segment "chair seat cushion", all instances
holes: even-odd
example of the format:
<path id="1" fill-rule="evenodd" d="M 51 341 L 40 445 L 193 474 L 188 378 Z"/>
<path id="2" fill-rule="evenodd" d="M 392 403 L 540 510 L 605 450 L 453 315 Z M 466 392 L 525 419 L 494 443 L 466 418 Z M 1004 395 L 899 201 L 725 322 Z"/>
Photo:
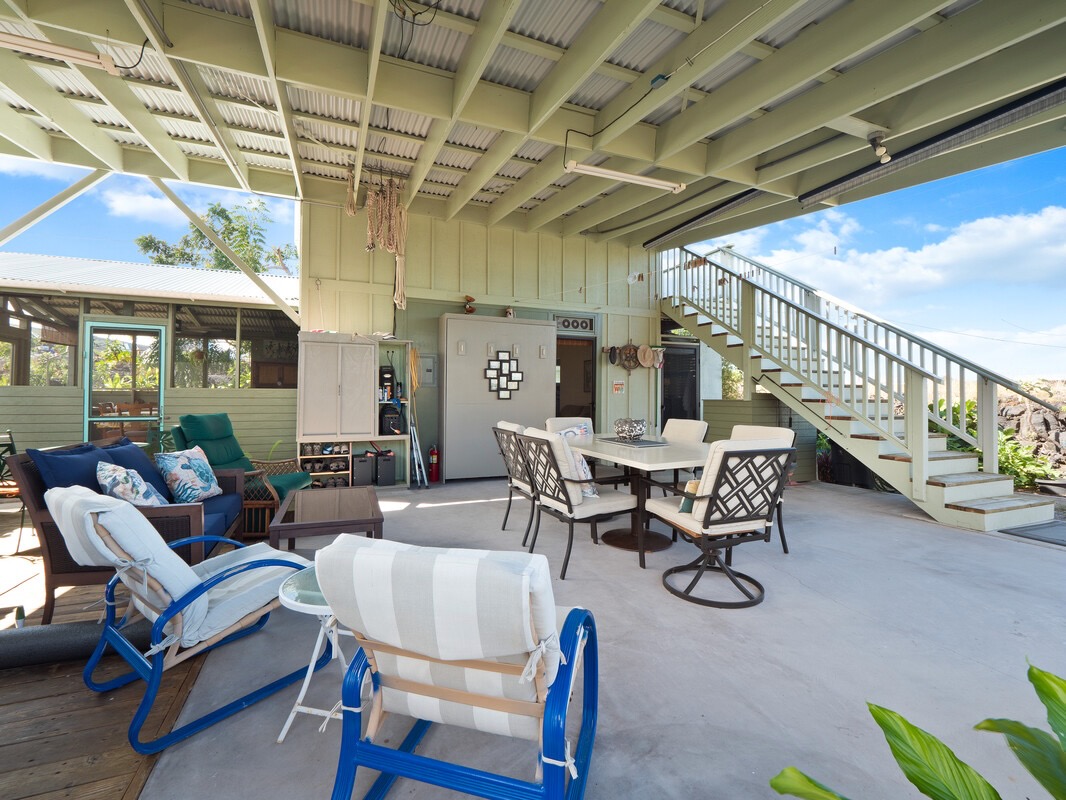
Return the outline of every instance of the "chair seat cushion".
<path id="1" fill-rule="evenodd" d="M 96 475 L 97 464 L 101 461 L 115 463 L 108 452 L 91 444 L 87 444 L 79 447 L 61 450 L 45 451 L 29 448 L 26 451 L 37 467 L 43 481 L 47 489 L 74 486 L 82 486 L 94 491 L 100 491 Z"/>
<path id="2" fill-rule="evenodd" d="M 225 535 L 225 533 L 241 513 L 243 500 L 239 494 L 221 494 L 202 501 L 204 512 L 204 534 L 220 536 Z"/>
<path id="3" fill-rule="evenodd" d="M 597 497 L 586 497 L 581 505 L 574 507 L 573 516 L 576 521 L 602 515 L 623 513 L 634 510 L 637 504 L 637 497 L 629 492 L 611 489 L 603 489 Z"/>
<path id="4" fill-rule="evenodd" d="M 290 492 L 299 490 L 305 488 L 310 485 L 313 479 L 311 474 L 303 471 L 274 475 L 267 475 L 266 477 L 271 486 L 276 490 L 279 496 L 279 501 L 283 502 Z"/>
<path id="5" fill-rule="evenodd" d="M 701 530 L 700 520 L 696 518 L 692 512 L 684 512 L 680 510 L 681 502 L 684 498 L 680 496 L 669 496 L 665 498 L 650 498 L 646 501 L 645 508 L 646 512 L 662 520 L 667 524 L 684 531 L 693 536 L 722 536 L 730 534 L 761 530 L 764 526 L 758 521 L 722 523 L 715 524 L 705 530 Z"/>
<path id="6" fill-rule="evenodd" d="M 134 470 L 162 496 L 168 502 L 173 502 L 173 497 L 164 478 L 151 458 L 145 453 L 144 449 L 131 441 L 127 437 L 123 437 L 119 442 L 102 448 L 110 457 L 115 464 L 130 470 Z"/>
<path id="7" fill-rule="evenodd" d="M 246 615 L 266 605 L 277 598 L 281 582 L 293 574 L 293 569 L 281 566 L 249 570 L 221 583 L 207 592 L 207 612 L 198 628 L 183 635 L 182 646 L 192 646 L 224 631 Z M 202 582 L 229 568 L 261 559 L 279 559 L 301 567 L 308 566 L 311 562 L 301 556 L 271 548 L 265 541 L 248 547 L 239 548 L 203 561 L 191 568 Z"/>

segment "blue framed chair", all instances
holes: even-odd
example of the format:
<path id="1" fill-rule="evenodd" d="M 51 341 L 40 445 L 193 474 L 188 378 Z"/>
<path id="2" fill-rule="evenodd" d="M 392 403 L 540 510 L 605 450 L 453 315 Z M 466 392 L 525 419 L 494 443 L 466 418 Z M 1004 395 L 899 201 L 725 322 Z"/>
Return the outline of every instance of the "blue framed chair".
<path id="1" fill-rule="evenodd" d="M 399 776 L 486 798 L 579 800 L 585 791 L 595 735 L 598 697 L 598 663 L 595 622 L 589 610 L 556 608 L 546 558 L 524 553 L 420 547 L 344 534 L 316 554 L 316 572 L 322 592 L 339 621 L 354 632 L 360 648 L 345 676 L 342 693 L 342 744 L 332 800 L 350 799 L 359 766 L 381 772 L 364 797 L 383 799 Z M 530 781 L 414 753 L 416 748 L 434 723 L 504 735 L 530 742 Z M 414 725 L 397 749 L 376 742 L 384 716 L 391 713 L 415 718 Z M 581 715 L 572 727 L 574 742 L 567 739 L 567 715 Z M 581 666 L 580 704 L 571 700 Z M 370 698 L 360 700 L 363 684 L 369 685 Z M 382 575 L 389 576 L 387 593 L 382 590 Z"/>
<path id="2" fill-rule="evenodd" d="M 140 754 L 154 754 L 224 719 L 304 677 L 305 665 L 156 739 L 142 742 L 140 733 L 156 699 L 165 671 L 189 658 L 252 634 L 264 626 L 272 610 L 278 607 L 278 587 L 292 572 L 310 565 L 306 558 L 272 549 L 265 542 L 248 547 L 221 537 L 192 537 L 167 544 L 151 524 L 132 504 L 78 486 L 48 489 L 44 499 L 72 556 L 81 565 L 112 566 L 117 574 L 105 585 L 105 621 L 101 637 L 82 674 L 87 687 L 100 693 L 113 690 L 141 679 L 146 689 L 127 732 L 131 747 Z M 189 566 L 171 548 L 202 540 L 233 544 L 236 549 Z M 130 665 L 131 671 L 104 682 L 97 682 L 92 675 L 109 646 Z M 150 647 L 143 654 L 122 631 L 138 614 L 152 621 Z M 129 611 L 117 619 L 115 590 L 121 582 L 130 594 Z M 327 664 L 332 649 L 327 645 L 315 668 Z"/>

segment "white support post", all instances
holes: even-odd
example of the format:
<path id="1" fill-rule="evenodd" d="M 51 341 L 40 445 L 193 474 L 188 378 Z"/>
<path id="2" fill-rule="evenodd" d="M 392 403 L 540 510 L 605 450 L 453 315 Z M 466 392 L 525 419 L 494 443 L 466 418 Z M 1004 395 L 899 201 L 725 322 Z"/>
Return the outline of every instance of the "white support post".
<path id="1" fill-rule="evenodd" d="M 754 374 L 754 360 L 751 356 L 751 351 L 755 338 L 755 288 L 753 284 L 743 280 L 740 284 L 741 291 L 740 320 L 739 318 L 742 343 L 741 369 L 744 375 L 744 390 L 743 397 L 744 401 L 751 401 L 755 379 L 760 377 Z"/>
<path id="2" fill-rule="evenodd" d="M 977 432 L 978 448 L 983 452 L 983 471 L 987 473 L 998 473 L 998 400 L 997 395 L 998 385 L 987 378 L 979 378 L 977 392 Z M 965 425 L 964 419 L 961 425 Z"/>
<path id="3" fill-rule="evenodd" d="M 107 170 L 99 169 L 89 174 L 5 227 L 0 232 L 0 246 L 6 245 L 9 241 L 76 198 L 95 185 L 108 177 L 111 173 Z"/>
<path id="4" fill-rule="evenodd" d="M 925 501 L 927 494 L 929 443 L 926 405 L 927 401 L 927 379 L 908 367 L 905 371 L 904 415 L 906 444 L 911 456 L 911 498 L 916 501 Z M 890 403 L 888 422 L 891 430 L 892 422 L 892 411 Z"/>

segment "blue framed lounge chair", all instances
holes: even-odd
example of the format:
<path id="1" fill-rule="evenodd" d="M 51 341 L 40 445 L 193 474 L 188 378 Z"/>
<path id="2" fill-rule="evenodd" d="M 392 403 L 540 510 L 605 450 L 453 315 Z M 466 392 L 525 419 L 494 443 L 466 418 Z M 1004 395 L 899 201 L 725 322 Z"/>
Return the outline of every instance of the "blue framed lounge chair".
<path id="1" fill-rule="evenodd" d="M 141 741 L 141 730 L 157 697 L 164 671 L 189 658 L 252 634 L 264 626 L 272 610 L 278 607 L 278 585 L 293 572 L 310 565 L 302 556 L 281 552 L 262 542 L 250 547 L 219 537 L 194 537 L 166 543 L 151 524 L 132 504 L 79 486 L 49 489 L 43 496 L 73 558 L 81 565 L 112 566 L 117 574 L 105 585 L 105 620 L 101 637 L 82 674 L 88 688 L 105 693 L 141 679 L 145 684 L 144 695 L 130 725 L 127 737 L 135 752 L 154 754 L 224 719 L 304 677 L 305 665 L 154 740 Z M 197 541 L 233 543 L 236 549 L 189 566 L 171 549 Z M 101 683 L 92 676 L 109 646 L 130 665 L 132 671 Z M 143 653 L 127 639 L 122 629 L 139 614 L 152 621 L 150 647 Z M 121 581 L 130 593 L 130 609 L 119 619 L 115 591 Z M 328 643 L 315 668 L 323 667 L 332 655 Z"/>
<path id="2" fill-rule="evenodd" d="M 383 799 L 399 776 L 487 798 L 580 800 L 587 782 L 596 728 L 598 695 L 598 661 L 595 622 L 589 610 L 556 608 L 546 557 L 524 553 L 420 547 L 344 534 L 316 554 L 316 571 L 321 590 L 338 620 L 353 631 L 360 647 L 345 676 L 342 693 L 342 744 L 332 800 L 350 799 L 359 766 L 381 772 L 364 797 Z M 495 733 L 530 742 L 529 781 L 414 753 L 434 723 Z M 397 750 L 376 742 L 387 713 L 416 719 Z M 573 742 L 567 739 L 567 716 L 581 716 L 571 727 Z M 580 703 L 571 702 L 580 670 Z M 363 684 L 369 685 L 370 697 L 361 701 Z"/>

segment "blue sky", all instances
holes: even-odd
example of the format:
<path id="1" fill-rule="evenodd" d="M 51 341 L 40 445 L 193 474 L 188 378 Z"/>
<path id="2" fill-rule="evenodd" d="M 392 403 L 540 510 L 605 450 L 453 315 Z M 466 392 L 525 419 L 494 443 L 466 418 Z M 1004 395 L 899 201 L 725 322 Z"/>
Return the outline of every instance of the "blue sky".
<path id="1" fill-rule="evenodd" d="M 1066 377 L 1066 147 L 1046 153 L 730 236 L 719 241 L 850 303 L 950 349 L 983 366 L 1016 380 Z M 132 241 L 146 232 L 173 241 L 187 230 L 187 220 L 146 179 L 114 175 L 7 244 L 3 250 L 128 261 L 145 260 Z M 0 220 L 7 225 L 86 173 L 82 170 L 0 156 Z M 266 239 L 271 246 L 294 240 L 294 206 L 290 201 L 267 198 L 275 221 Z M 243 201 L 241 193 L 170 184 L 198 212 L 217 200 L 229 205 Z"/>
<path id="2" fill-rule="evenodd" d="M 1061 149 L 721 238 L 716 245 L 733 244 L 736 250 L 1014 380 L 1066 379 L 1066 147 Z"/>

